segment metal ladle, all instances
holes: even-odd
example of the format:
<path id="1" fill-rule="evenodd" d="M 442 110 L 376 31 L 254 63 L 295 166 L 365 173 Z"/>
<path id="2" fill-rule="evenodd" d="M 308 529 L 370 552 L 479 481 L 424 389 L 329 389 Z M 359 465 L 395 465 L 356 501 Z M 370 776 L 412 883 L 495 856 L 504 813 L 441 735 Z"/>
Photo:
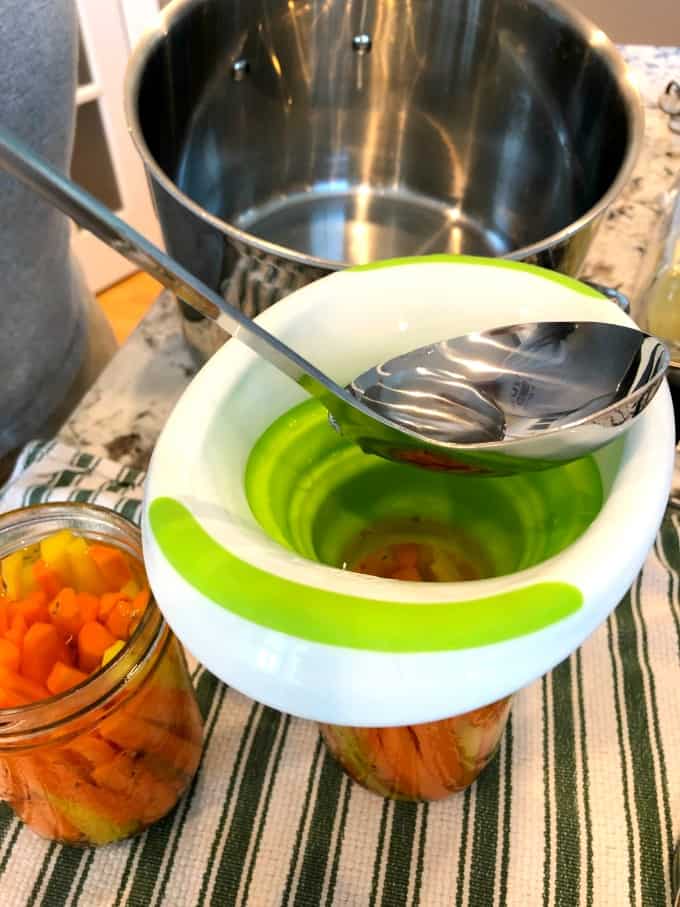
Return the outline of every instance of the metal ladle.
<path id="1" fill-rule="evenodd" d="M 317 368 L 226 301 L 8 132 L 0 129 L 0 166 L 168 288 L 203 315 L 213 320 L 316 397 L 328 408 L 333 426 L 367 452 L 428 468 L 501 475 L 550 467 L 588 453 L 615 437 L 645 408 L 658 387 L 668 365 L 668 352 L 660 341 L 634 329 L 614 325 L 570 322 L 518 325 L 444 341 L 395 358 L 361 375 L 345 390 Z"/>

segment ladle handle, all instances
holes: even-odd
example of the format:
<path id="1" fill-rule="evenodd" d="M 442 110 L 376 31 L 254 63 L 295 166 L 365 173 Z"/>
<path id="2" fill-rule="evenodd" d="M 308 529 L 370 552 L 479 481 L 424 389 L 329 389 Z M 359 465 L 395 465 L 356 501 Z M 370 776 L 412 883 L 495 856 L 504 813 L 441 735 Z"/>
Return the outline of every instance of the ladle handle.
<path id="1" fill-rule="evenodd" d="M 321 396 L 323 389 L 363 412 L 364 408 L 347 392 L 282 342 L 262 328 L 212 290 L 173 259 L 119 218 L 85 190 L 66 177 L 10 133 L 0 127 L 0 166 L 91 233 L 155 278 L 203 315 L 213 320 L 282 372 L 305 387 L 309 393 Z"/>

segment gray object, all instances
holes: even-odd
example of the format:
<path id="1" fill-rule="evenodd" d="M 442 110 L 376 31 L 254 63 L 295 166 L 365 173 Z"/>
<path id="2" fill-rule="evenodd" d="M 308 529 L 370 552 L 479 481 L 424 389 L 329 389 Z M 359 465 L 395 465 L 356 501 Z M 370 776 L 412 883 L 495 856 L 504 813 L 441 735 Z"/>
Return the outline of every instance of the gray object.
<path id="1" fill-rule="evenodd" d="M 0 174 L 0 272 L 2 276 L 0 308 L 0 457 L 29 440 L 61 405 L 74 382 L 85 357 L 87 320 L 87 293 L 69 250 L 70 227 L 67 218 L 8 177 Z M 73 139 L 77 28 L 72 0 L 4 0 L 0 20 L 0 120 L 48 158 L 58 169 L 68 170 Z"/>
<path id="2" fill-rule="evenodd" d="M 418 466 L 500 474 L 543 468 L 584 455 L 616 438 L 645 409 L 657 390 L 669 363 L 669 352 L 659 340 L 632 328 L 609 324 L 564 322 L 515 325 L 444 341 L 406 353 L 364 373 L 345 390 L 277 338 L 243 314 L 78 187 L 10 135 L 0 130 L 0 165 L 104 241 L 152 275 L 307 390 L 327 406 L 333 426 L 367 452 Z"/>
<path id="3" fill-rule="evenodd" d="M 310 0 L 302 5 L 275 0 L 176 0 L 142 41 L 130 61 L 126 89 L 128 122 L 149 176 L 167 248 L 176 259 L 251 317 L 298 287 L 342 266 L 396 256 L 448 252 L 520 258 L 576 276 L 600 217 L 628 179 L 642 140 L 642 107 L 619 52 L 599 30 L 572 9 L 546 0 L 390 0 Z M 200 324 L 189 320 L 186 335 L 205 357 L 215 348 L 209 335 L 202 341 Z"/>

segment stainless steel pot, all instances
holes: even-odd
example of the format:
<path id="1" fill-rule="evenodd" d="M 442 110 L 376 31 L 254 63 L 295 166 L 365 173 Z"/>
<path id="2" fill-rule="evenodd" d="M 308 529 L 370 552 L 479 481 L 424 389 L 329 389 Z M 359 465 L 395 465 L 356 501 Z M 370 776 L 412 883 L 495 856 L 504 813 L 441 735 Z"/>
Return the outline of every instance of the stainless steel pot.
<path id="1" fill-rule="evenodd" d="M 380 258 L 442 252 L 506 256 L 577 274 L 599 219 L 628 179 L 642 139 L 642 105 L 618 52 L 602 32 L 569 8 L 541 0 L 175 0 L 134 52 L 127 73 L 126 100 L 129 127 L 146 167 L 168 251 L 251 316 L 293 290 L 335 269 Z M 207 357 L 223 339 L 187 310 L 187 334 L 193 347 Z"/>

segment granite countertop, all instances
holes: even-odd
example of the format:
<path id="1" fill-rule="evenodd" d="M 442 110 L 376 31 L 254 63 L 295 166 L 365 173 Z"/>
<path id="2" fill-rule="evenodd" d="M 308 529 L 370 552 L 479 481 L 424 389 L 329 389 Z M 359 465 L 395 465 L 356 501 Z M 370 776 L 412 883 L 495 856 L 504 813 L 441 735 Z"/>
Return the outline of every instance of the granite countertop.
<path id="1" fill-rule="evenodd" d="M 174 299 L 165 291 L 159 297 L 136 330 L 122 347 L 63 427 L 58 436 L 64 442 L 130 466 L 145 468 L 157 438 L 172 408 L 196 371 L 196 364 L 182 337 L 180 317 Z M 670 131 L 668 118 L 658 107 L 658 98 L 670 80 L 680 78 L 680 48 L 667 47 L 625 46 L 622 50 L 637 80 L 644 101 L 646 121 L 643 147 L 634 173 L 628 185 L 608 212 L 587 259 L 582 276 L 619 289 L 629 296 L 635 292 L 638 272 L 659 214 L 661 198 L 680 171 L 680 136 Z"/>

